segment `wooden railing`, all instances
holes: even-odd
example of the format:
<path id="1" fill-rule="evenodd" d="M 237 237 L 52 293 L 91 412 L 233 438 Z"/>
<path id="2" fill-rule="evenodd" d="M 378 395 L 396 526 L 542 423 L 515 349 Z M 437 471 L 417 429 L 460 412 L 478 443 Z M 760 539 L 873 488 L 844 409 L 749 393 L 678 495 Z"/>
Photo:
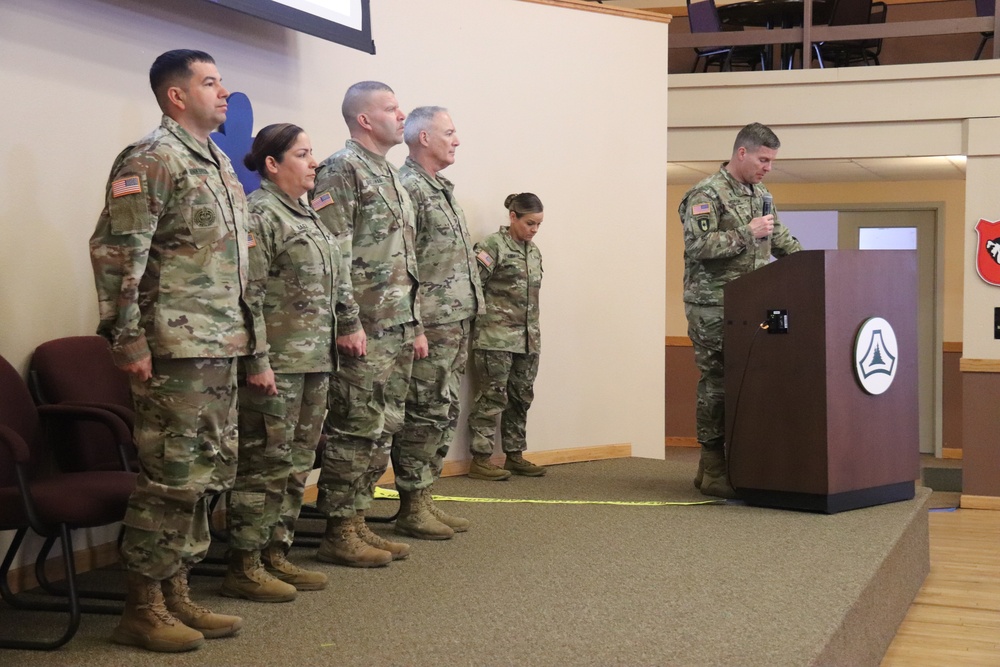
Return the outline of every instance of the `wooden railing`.
<path id="1" fill-rule="evenodd" d="M 962 34 L 967 33 L 997 32 L 1000 27 L 1000 12 L 990 17 L 971 17 L 841 26 L 812 25 L 813 9 L 812 0 L 805 0 L 803 11 L 803 27 L 765 30 L 752 30 L 711 33 L 670 34 L 669 48 L 717 47 L 768 44 L 802 44 L 802 54 L 811 54 L 813 43 L 847 40 Z M 1000 43 L 994 38 L 992 46 L 992 58 L 1000 58 Z M 810 68 L 812 58 L 804 57 L 801 64 L 804 69 Z"/>

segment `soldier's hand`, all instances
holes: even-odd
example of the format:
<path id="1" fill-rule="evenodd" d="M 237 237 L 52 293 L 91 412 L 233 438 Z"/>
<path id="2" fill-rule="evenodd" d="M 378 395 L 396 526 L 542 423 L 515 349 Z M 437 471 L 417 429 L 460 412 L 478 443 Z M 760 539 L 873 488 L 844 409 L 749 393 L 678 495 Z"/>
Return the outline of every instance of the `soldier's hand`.
<path id="1" fill-rule="evenodd" d="M 257 374 L 251 374 L 247 375 L 247 384 L 254 392 L 269 396 L 276 396 L 278 393 L 275 381 L 274 373 L 272 369 L 267 370 Z"/>
<path id="2" fill-rule="evenodd" d="M 757 239 L 762 239 L 771 235 L 774 227 L 774 216 L 771 214 L 755 218 L 752 219 L 749 225 L 754 238 Z"/>
<path id="3" fill-rule="evenodd" d="M 337 337 L 336 343 L 339 351 L 349 356 L 359 357 L 366 355 L 366 349 L 367 339 L 365 330 L 361 329 L 354 333 Z"/>
<path id="4" fill-rule="evenodd" d="M 124 371 L 132 375 L 141 382 L 146 382 L 152 377 L 152 358 L 149 356 L 137 361 L 119 367 Z"/>
<path id="5" fill-rule="evenodd" d="M 426 335 L 422 334 L 414 338 L 414 359 L 416 360 L 426 358 L 429 353 L 429 344 Z"/>

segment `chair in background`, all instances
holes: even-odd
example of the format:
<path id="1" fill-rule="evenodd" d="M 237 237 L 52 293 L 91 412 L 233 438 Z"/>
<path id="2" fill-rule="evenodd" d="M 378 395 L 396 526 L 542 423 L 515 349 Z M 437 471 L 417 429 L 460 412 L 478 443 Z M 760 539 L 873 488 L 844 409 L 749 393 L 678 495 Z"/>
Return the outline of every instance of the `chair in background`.
<path id="1" fill-rule="evenodd" d="M 30 362 L 28 378 L 30 388 L 37 404 L 77 405 L 100 408 L 113 413 L 123 420 L 131 430 L 135 424 L 128 375 L 114 364 L 109 345 L 102 337 L 94 335 L 59 338 L 43 343 L 35 349 Z M 137 470 L 137 455 L 132 441 L 117 443 L 111 441 L 105 429 L 95 424 L 68 424 L 72 432 L 65 434 L 79 442 L 88 442 L 86 447 L 73 452 L 61 452 L 60 466 L 66 471 L 100 470 Z"/>
<path id="2" fill-rule="evenodd" d="M 717 66 L 720 71 L 730 71 L 737 65 L 753 71 L 759 64 L 762 69 L 766 69 L 766 48 L 760 44 L 753 46 L 736 46 L 695 48 L 696 57 L 692 72 L 696 72 L 700 61 L 704 60 L 704 71 L 707 72 L 710 66 Z M 722 25 L 714 0 L 686 0 L 691 33 L 716 33 L 726 31 L 742 31 L 742 27 Z"/>
<path id="3" fill-rule="evenodd" d="M 975 0 L 976 13 L 977 17 L 992 17 L 995 13 L 995 4 L 994 0 Z M 974 59 L 978 60 L 981 56 L 988 40 L 994 37 L 994 31 L 981 32 L 981 41 L 976 53 Z"/>
<path id="4" fill-rule="evenodd" d="M 877 40 L 844 40 L 836 41 L 817 42 L 813 44 L 814 54 L 821 68 L 825 67 L 824 61 L 833 62 L 835 66 L 846 66 L 853 62 L 862 62 L 870 64 L 865 45 Z M 872 22 L 872 0 L 835 0 L 830 16 L 828 26 L 866 25 Z M 880 20 L 884 21 L 885 17 L 884 11 L 880 16 Z"/>
<path id="5" fill-rule="evenodd" d="M 135 473 L 119 470 L 110 470 L 66 473 L 58 471 L 53 455 L 58 448 L 76 445 L 52 437 L 52 433 L 63 433 L 66 429 L 50 428 L 70 421 L 85 420 L 100 424 L 119 440 L 131 440 L 130 430 L 122 420 L 108 411 L 88 406 L 35 406 L 28 389 L 18 373 L 4 358 L 0 356 L 0 530 L 15 530 L 15 536 L 0 565 L 0 597 L 13 608 L 68 613 L 69 618 L 63 635 L 51 640 L 0 638 L 0 648 L 29 649 L 56 649 L 73 638 L 79 625 L 81 612 L 121 614 L 121 606 L 81 604 L 77 585 L 71 530 L 113 524 L 123 518 L 136 481 Z M 61 540 L 64 573 L 67 587 L 63 597 L 56 599 L 13 593 L 7 579 L 15 557 L 29 529 L 47 539 L 35 562 L 36 573 L 44 571 L 45 561 L 53 542 Z M 115 599 L 120 596 L 108 594 L 105 599 Z"/>

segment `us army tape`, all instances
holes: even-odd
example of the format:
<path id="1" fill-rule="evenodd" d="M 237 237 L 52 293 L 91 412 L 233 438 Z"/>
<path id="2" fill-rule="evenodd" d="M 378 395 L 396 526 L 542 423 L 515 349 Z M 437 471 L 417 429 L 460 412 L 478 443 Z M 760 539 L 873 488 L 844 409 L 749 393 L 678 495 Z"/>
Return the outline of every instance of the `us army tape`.
<path id="1" fill-rule="evenodd" d="M 431 497 L 436 501 L 449 501 L 479 503 L 519 503 L 542 504 L 583 505 L 655 506 L 691 506 L 717 504 L 723 504 L 727 501 L 722 499 L 714 500 L 686 501 L 615 501 L 593 500 L 553 500 L 531 499 L 488 498 L 474 497 L 445 496 L 436 494 Z M 379 487 L 375 487 L 374 499 L 399 499 L 398 491 Z"/>

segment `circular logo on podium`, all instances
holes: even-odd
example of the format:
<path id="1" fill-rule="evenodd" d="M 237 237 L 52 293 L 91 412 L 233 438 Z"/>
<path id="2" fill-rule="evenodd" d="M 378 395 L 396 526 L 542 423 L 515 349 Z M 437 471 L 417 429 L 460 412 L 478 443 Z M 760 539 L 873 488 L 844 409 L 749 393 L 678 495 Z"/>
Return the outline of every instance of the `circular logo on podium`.
<path id="1" fill-rule="evenodd" d="M 854 352 L 854 366 L 855 374 L 864 391 L 873 395 L 883 394 L 893 382 L 898 365 L 898 349 L 895 334 L 890 324 L 882 317 L 872 317 L 863 323 L 855 339 Z"/>

